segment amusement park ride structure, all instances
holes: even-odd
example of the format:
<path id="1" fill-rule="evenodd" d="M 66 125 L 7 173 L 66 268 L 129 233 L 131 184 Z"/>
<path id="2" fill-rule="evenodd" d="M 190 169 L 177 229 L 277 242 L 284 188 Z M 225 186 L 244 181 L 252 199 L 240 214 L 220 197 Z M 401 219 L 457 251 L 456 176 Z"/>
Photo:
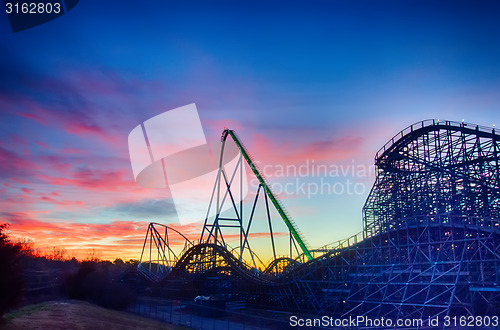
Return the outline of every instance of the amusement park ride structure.
<path id="1" fill-rule="evenodd" d="M 161 282 L 166 294 L 183 295 L 212 294 L 227 299 L 241 299 L 252 305 L 338 316 L 361 315 L 376 317 L 415 317 L 496 315 L 500 312 L 500 137 L 493 128 L 449 121 L 429 120 L 411 125 L 392 138 L 375 156 L 377 176 L 363 209 L 363 231 L 347 239 L 316 249 L 309 248 L 300 232 L 234 131 L 225 129 L 221 137 L 222 151 L 229 136 L 240 150 L 239 163 L 230 174 L 223 167 L 223 151 L 210 203 L 199 242 L 191 242 L 184 237 L 184 251 L 174 254 L 169 244 L 172 234 L 181 235 L 167 226 L 150 223 L 144 243 L 139 270 L 150 278 Z M 259 198 L 264 199 L 273 254 L 273 259 L 263 271 L 258 270 L 248 239 Z M 243 212 L 243 202 L 236 203 L 233 185 L 243 172 L 244 159 L 259 182 L 250 214 L 245 218 Z M 270 208 L 274 208 L 288 229 L 290 240 L 289 257 L 277 257 L 275 250 Z M 239 247 L 231 251 L 224 238 L 224 228 L 239 229 Z M 235 217 L 221 217 L 223 203 L 231 203 Z M 246 250 L 250 257 L 243 257 Z"/>
<path id="2" fill-rule="evenodd" d="M 292 257 L 292 244 L 298 244 L 304 254 L 309 260 L 313 259 L 305 242 L 289 214 L 271 189 L 269 184 L 244 146 L 233 130 L 225 129 L 221 136 L 222 148 L 219 169 L 211 199 L 200 240 L 201 242 L 219 244 L 226 247 L 221 229 L 225 226 L 233 226 L 221 224 L 222 221 L 237 222 L 236 227 L 240 229 L 240 250 L 239 257 L 241 262 L 245 248 L 251 251 L 248 240 L 248 236 L 254 215 L 258 199 L 262 189 L 264 197 L 271 241 L 274 259 L 276 259 L 276 250 L 274 242 L 271 219 L 269 208 L 269 199 L 286 225 L 290 234 L 290 257 Z M 243 217 L 243 204 L 240 199 L 239 207 L 235 203 L 231 187 L 236 175 L 244 170 L 242 158 L 244 158 L 247 163 L 259 182 L 259 184 L 245 231 Z M 226 172 L 223 165 L 224 147 L 228 136 L 230 136 L 240 151 L 240 158 L 236 167 L 232 174 Z M 223 205 L 227 200 L 229 195 L 236 218 L 225 218 L 220 216 Z M 213 200 L 216 193 L 216 213 L 213 223 L 208 222 Z M 240 182 L 239 186 L 240 188 L 244 185 Z M 253 260 L 253 252 L 250 253 Z M 223 192 L 222 201 L 220 198 Z"/>

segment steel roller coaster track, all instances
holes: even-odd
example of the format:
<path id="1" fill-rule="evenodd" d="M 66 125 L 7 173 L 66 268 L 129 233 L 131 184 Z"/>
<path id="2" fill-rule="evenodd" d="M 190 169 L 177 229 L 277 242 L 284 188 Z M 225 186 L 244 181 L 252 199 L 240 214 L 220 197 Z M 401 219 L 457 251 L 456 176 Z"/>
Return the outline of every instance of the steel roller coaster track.
<path id="1" fill-rule="evenodd" d="M 499 162 L 500 137 L 493 128 L 448 121 L 428 120 L 411 125 L 392 138 L 376 155 L 377 177 L 363 208 L 363 232 L 342 241 L 316 249 L 308 248 L 300 234 L 258 170 L 248 152 L 242 145 L 238 145 L 244 157 L 301 249 L 302 256 L 275 258 L 263 272 L 245 263 L 240 255 L 232 253 L 216 239 L 211 242 L 204 240 L 186 250 L 163 281 L 163 287 L 172 295 L 212 294 L 231 299 L 241 299 L 256 305 L 344 317 L 351 315 L 398 318 L 427 318 L 462 315 L 468 316 L 497 315 L 500 311 L 500 182 Z M 223 142 L 229 134 L 236 143 L 241 143 L 232 130 L 224 130 Z M 226 180 L 226 189 L 231 190 L 230 180 Z M 212 226 L 203 228 L 208 232 L 213 231 Z"/>

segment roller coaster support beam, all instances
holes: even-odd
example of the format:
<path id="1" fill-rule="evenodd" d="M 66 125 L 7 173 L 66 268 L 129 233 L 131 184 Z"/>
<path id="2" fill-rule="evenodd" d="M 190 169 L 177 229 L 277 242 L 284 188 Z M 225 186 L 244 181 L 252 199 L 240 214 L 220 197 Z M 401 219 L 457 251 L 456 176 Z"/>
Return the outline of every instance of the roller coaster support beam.
<path id="1" fill-rule="evenodd" d="M 262 186 L 266 194 L 267 195 L 285 223 L 293 236 L 308 259 L 308 260 L 312 260 L 313 258 L 309 250 L 291 221 L 281 205 L 268 186 L 264 178 L 258 170 L 254 164 L 251 158 L 246 149 L 240 141 L 236 135 L 233 130 L 227 129 L 223 131 L 221 139 L 224 143 L 229 134 L 232 138 L 250 167 Z"/>

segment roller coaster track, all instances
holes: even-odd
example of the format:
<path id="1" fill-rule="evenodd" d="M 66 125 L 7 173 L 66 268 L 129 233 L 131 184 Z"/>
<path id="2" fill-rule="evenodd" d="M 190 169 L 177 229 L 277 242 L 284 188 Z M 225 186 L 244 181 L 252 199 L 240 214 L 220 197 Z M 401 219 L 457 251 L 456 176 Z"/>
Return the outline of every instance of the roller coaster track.
<path id="1" fill-rule="evenodd" d="M 365 237 L 392 226 L 399 226 L 397 221 L 406 221 L 416 216 L 450 214 L 460 216 L 500 218 L 500 196 L 499 145 L 500 137 L 494 128 L 450 121 L 427 120 L 412 125 L 401 131 L 390 140 L 376 153 L 375 162 L 378 169 L 378 175 L 363 209 L 365 228 Z"/>
<path id="2" fill-rule="evenodd" d="M 465 166 L 490 162 L 495 160 L 498 150 L 495 150 L 490 154 L 477 155 L 473 160 L 467 157 L 451 160 L 445 160 L 446 164 L 433 162 L 427 162 L 419 158 L 411 157 L 405 149 L 411 142 L 432 132 L 436 134 L 441 131 L 461 133 L 459 138 L 456 144 L 467 143 L 466 139 L 472 137 L 473 140 L 480 139 L 487 139 L 492 142 L 495 147 L 500 138 L 495 129 L 478 125 L 450 121 L 426 120 L 419 123 L 414 124 L 406 128 L 396 135 L 377 152 L 375 159 L 375 163 L 379 168 L 389 170 L 395 170 L 394 166 L 397 161 L 405 157 L 419 165 L 419 168 L 425 167 L 429 170 L 444 172 L 454 172 L 457 174 L 455 170 Z M 489 188 L 492 189 L 500 190 L 499 179 L 494 182 L 489 182 Z M 473 177 L 470 177 L 469 180 L 480 181 Z M 400 167 L 398 170 L 405 171 L 409 170 Z M 458 173 L 458 175 L 464 176 L 464 173 Z"/>
<path id="3" fill-rule="evenodd" d="M 301 264 L 299 261 L 288 257 L 281 257 L 272 260 L 263 272 L 263 273 L 268 274 L 282 275 L 290 271 L 295 270 L 293 269 Z"/>
<path id="4" fill-rule="evenodd" d="M 442 121 L 433 119 L 429 119 L 411 125 L 402 130 L 392 138 L 377 152 L 375 157 L 376 163 L 381 165 L 386 160 L 398 154 L 402 148 L 412 140 L 429 132 L 441 130 L 462 132 L 480 137 L 484 137 L 496 141 L 500 141 L 500 135 L 497 134 L 495 128 L 471 124 L 463 122 L 458 122 L 446 120 Z"/>
<path id="5" fill-rule="evenodd" d="M 212 244 L 202 243 L 192 247 L 186 251 L 176 264 L 175 270 L 176 272 L 189 271 L 193 271 L 197 272 L 204 271 L 209 267 L 213 267 L 214 263 L 217 263 L 216 267 L 233 270 L 231 276 L 238 276 L 242 279 L 252 281 L 253 283 L 266 284 L 272 283 L 272 281 L 267 278 L 259 277 L 257 272 L 248 265 L 241 261 L 225 248 L 217 244 Z M 217 257 L 218 260 L 214 262 Z"/>
<path id="6" fill-rule="evenodd" d="M 301 263 L 289 257 L 276 258 L 262 271 L 256 270 L 221 245 L 202 243 L 189 248 L 178 260 L 171 274 L 173 278 L 223 278 L 212 275 L 218 273 L 232 284 L 217 287 L 214 292 L 268 306 L 277 306 L 287 310 L 301 310 L 338 316 L 361 315 L 396 318 L 407 317 L 427 318 L 458 315 L 494 315 L 500 313 L 500 287 L 498 279 L 498 266 L 500 262 L 500 206 L 499 175 L 500 137 L 494 129 L 463 123 L 431 120 L 415 124 L 402 131 L 388 142 L 376 155 L 377 177 L 363 209 L 364 228 L 362 232 L 340 241 L 314 249 L 307 248 L 295 226 L 269 186 L 247 151 L 233 131 L 225 130 L 222 137 L 223 141 L 230 135 L 302 249 L 308 261 Z"/>
<path id="7" fill-rule="evenodd" d="M 250 167 L 262 186 L 265 192 L 278 212 L 293 236 L 301 248 L 305 256 L 311 261 L 313 258 L 305 241 L 302 237 L 290 215 L 271 189 L 266 179 L 258 168 L 255 162 L 246 148 L 233 130 L 225 129 L 222 134 L 221 140 L 224 144 L 228 135 L 232 138 Z M 221 155 L 221 164 L 222 162 L 222 153 Z"/>
<path id="8" fill-rule="evenodd" d="M 156 281 L 167 275 L 169 271 L 177 262 L 181 254 L 190 246 L 195 245 L 189 239 L 175 228 L 158 223 L 153 222 L 148 225 L 148 229 L 144 241 L 141 255 L 138 266 L 138 271 L 150 279 Z M 181 237 L 184 241 L 184 250 L 177 255 L 170 245 L 172 232 Z M 156 253 L 156 259 L 153 259 L 153 249 Z M 149 248 L 149 260 L 146 261 L 147 253 Z M 158 229 L 163 230 L 163 234 L 159 232 Z M 156 271 L 152 270 L 156 267 Z"/>
<path id="9" fill-rule="evenodd" d="M 330 246 L 329 251 L 306 263 L 294 263 L 291 259 L 282 272 L 273 272 L 271 268 L 288 258 L 279 258 L 272 262 L 264 272 L 259 272 L 237 258 L 219 244 L 199 244 L 189 249 L 178 262 L 169 278 L 186 278 L 191 275 L 200 278 L 220 278 L 222 274 L 234 284 L 219 288 L 211 294 L 223 294 L 234 299 L 244 299 L 255 302 L 264 299 L 266 304 L 276 304 L 287 310 L 301 310 L 319 313 L 327 312 L 345 317 L 359 310 L 359 315 L 373 315 L 371 310 L 377 306 L 385 306 L 384 309 L 403 308 L 410 313 L 422 313 L 425 317 L 449 312 L 453 307 L 453 313 L 474 313 L 470 300 L 470 292 L 477 291 L 494 306 L 500 302 L 499 291 L 494 274 L 495 265 L 500 259 L 500 234 L 497 228 L 486 227 L 478 231 L 477 225 L 460 225 L 460 218 L 443 224 L 421 221 L 418 225 L 401 227 L 360 241 L 340 242 L 338 246 Z M 426 250 L 436 249 L 449 251 L 437 256 Z M 385 292 L 391 299 L 380 299 L 380 292 Z M 377 316 L 395 317 L 387 311 Z M 457 308 L 463 308 L 460 301 L 468 307 L 457 312 Z M 424 299 L 419 292 L 427 293 L 428 298 Z M 402 258 L 398 262 L 391 258 Z M 398 291 L 406 287 L 404 293 Z"/>

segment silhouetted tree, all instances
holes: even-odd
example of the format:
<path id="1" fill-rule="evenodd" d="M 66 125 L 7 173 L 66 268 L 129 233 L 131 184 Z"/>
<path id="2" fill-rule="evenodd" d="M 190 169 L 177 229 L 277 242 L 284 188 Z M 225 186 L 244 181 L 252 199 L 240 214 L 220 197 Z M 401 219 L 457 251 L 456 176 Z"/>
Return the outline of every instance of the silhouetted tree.
<path id="1" fill-rule="evenodd" d="M 3 317 L 4 313 L 14 306 L 19 302 L 22 293 L 23 283 L 22 269 L 20 264 L 21 252 L 20 254 L 21 248 L 20 244 L 15 244 L 11 242 L 5 231 L 7 230 L 8 224 L 0 224 L 0 317 Z"/>
<path id="2" fill-rule="evenodd" d="M 45 255 L 46 258 L 50 260 L 60 261 L 64 261 L 68 259 L 67 256 L 67 251 L 64 247 L 58 246 L 53 246 Z"/>
<path id="3" fill-rule="evenodd" d="M 20 252 L 25 256 L 30 257 L 34 257 L 32 258 L 39 256 L 36 254 L 38 254 L 34 246 L 34 241 L 28 238 L 24 238 L 24 239 L 18 241 L 17 243 L 20 247 Z"/>
<path id="4" fill-rule="evenodd" d="M 135 267 L 137 267 L 139 263 L 139 260 L 135 259 L 128 259 L 130 260 L 126 262 L 126 263 Z"/>
<path id="5" fill-rule="evenodd" d="M 100 257 L 101 253 L 98 249 L 94 248 L 92 248 L 87 251 L 87 258 L 83 261 L 94 262 L 100 262 Z"/>
<path id="6" fill-rule="evenodd" d="M 117 258 L 113 261 L 114 265 L 121 266 L 125 265 L 124 261 L 120 258 Z"/>

